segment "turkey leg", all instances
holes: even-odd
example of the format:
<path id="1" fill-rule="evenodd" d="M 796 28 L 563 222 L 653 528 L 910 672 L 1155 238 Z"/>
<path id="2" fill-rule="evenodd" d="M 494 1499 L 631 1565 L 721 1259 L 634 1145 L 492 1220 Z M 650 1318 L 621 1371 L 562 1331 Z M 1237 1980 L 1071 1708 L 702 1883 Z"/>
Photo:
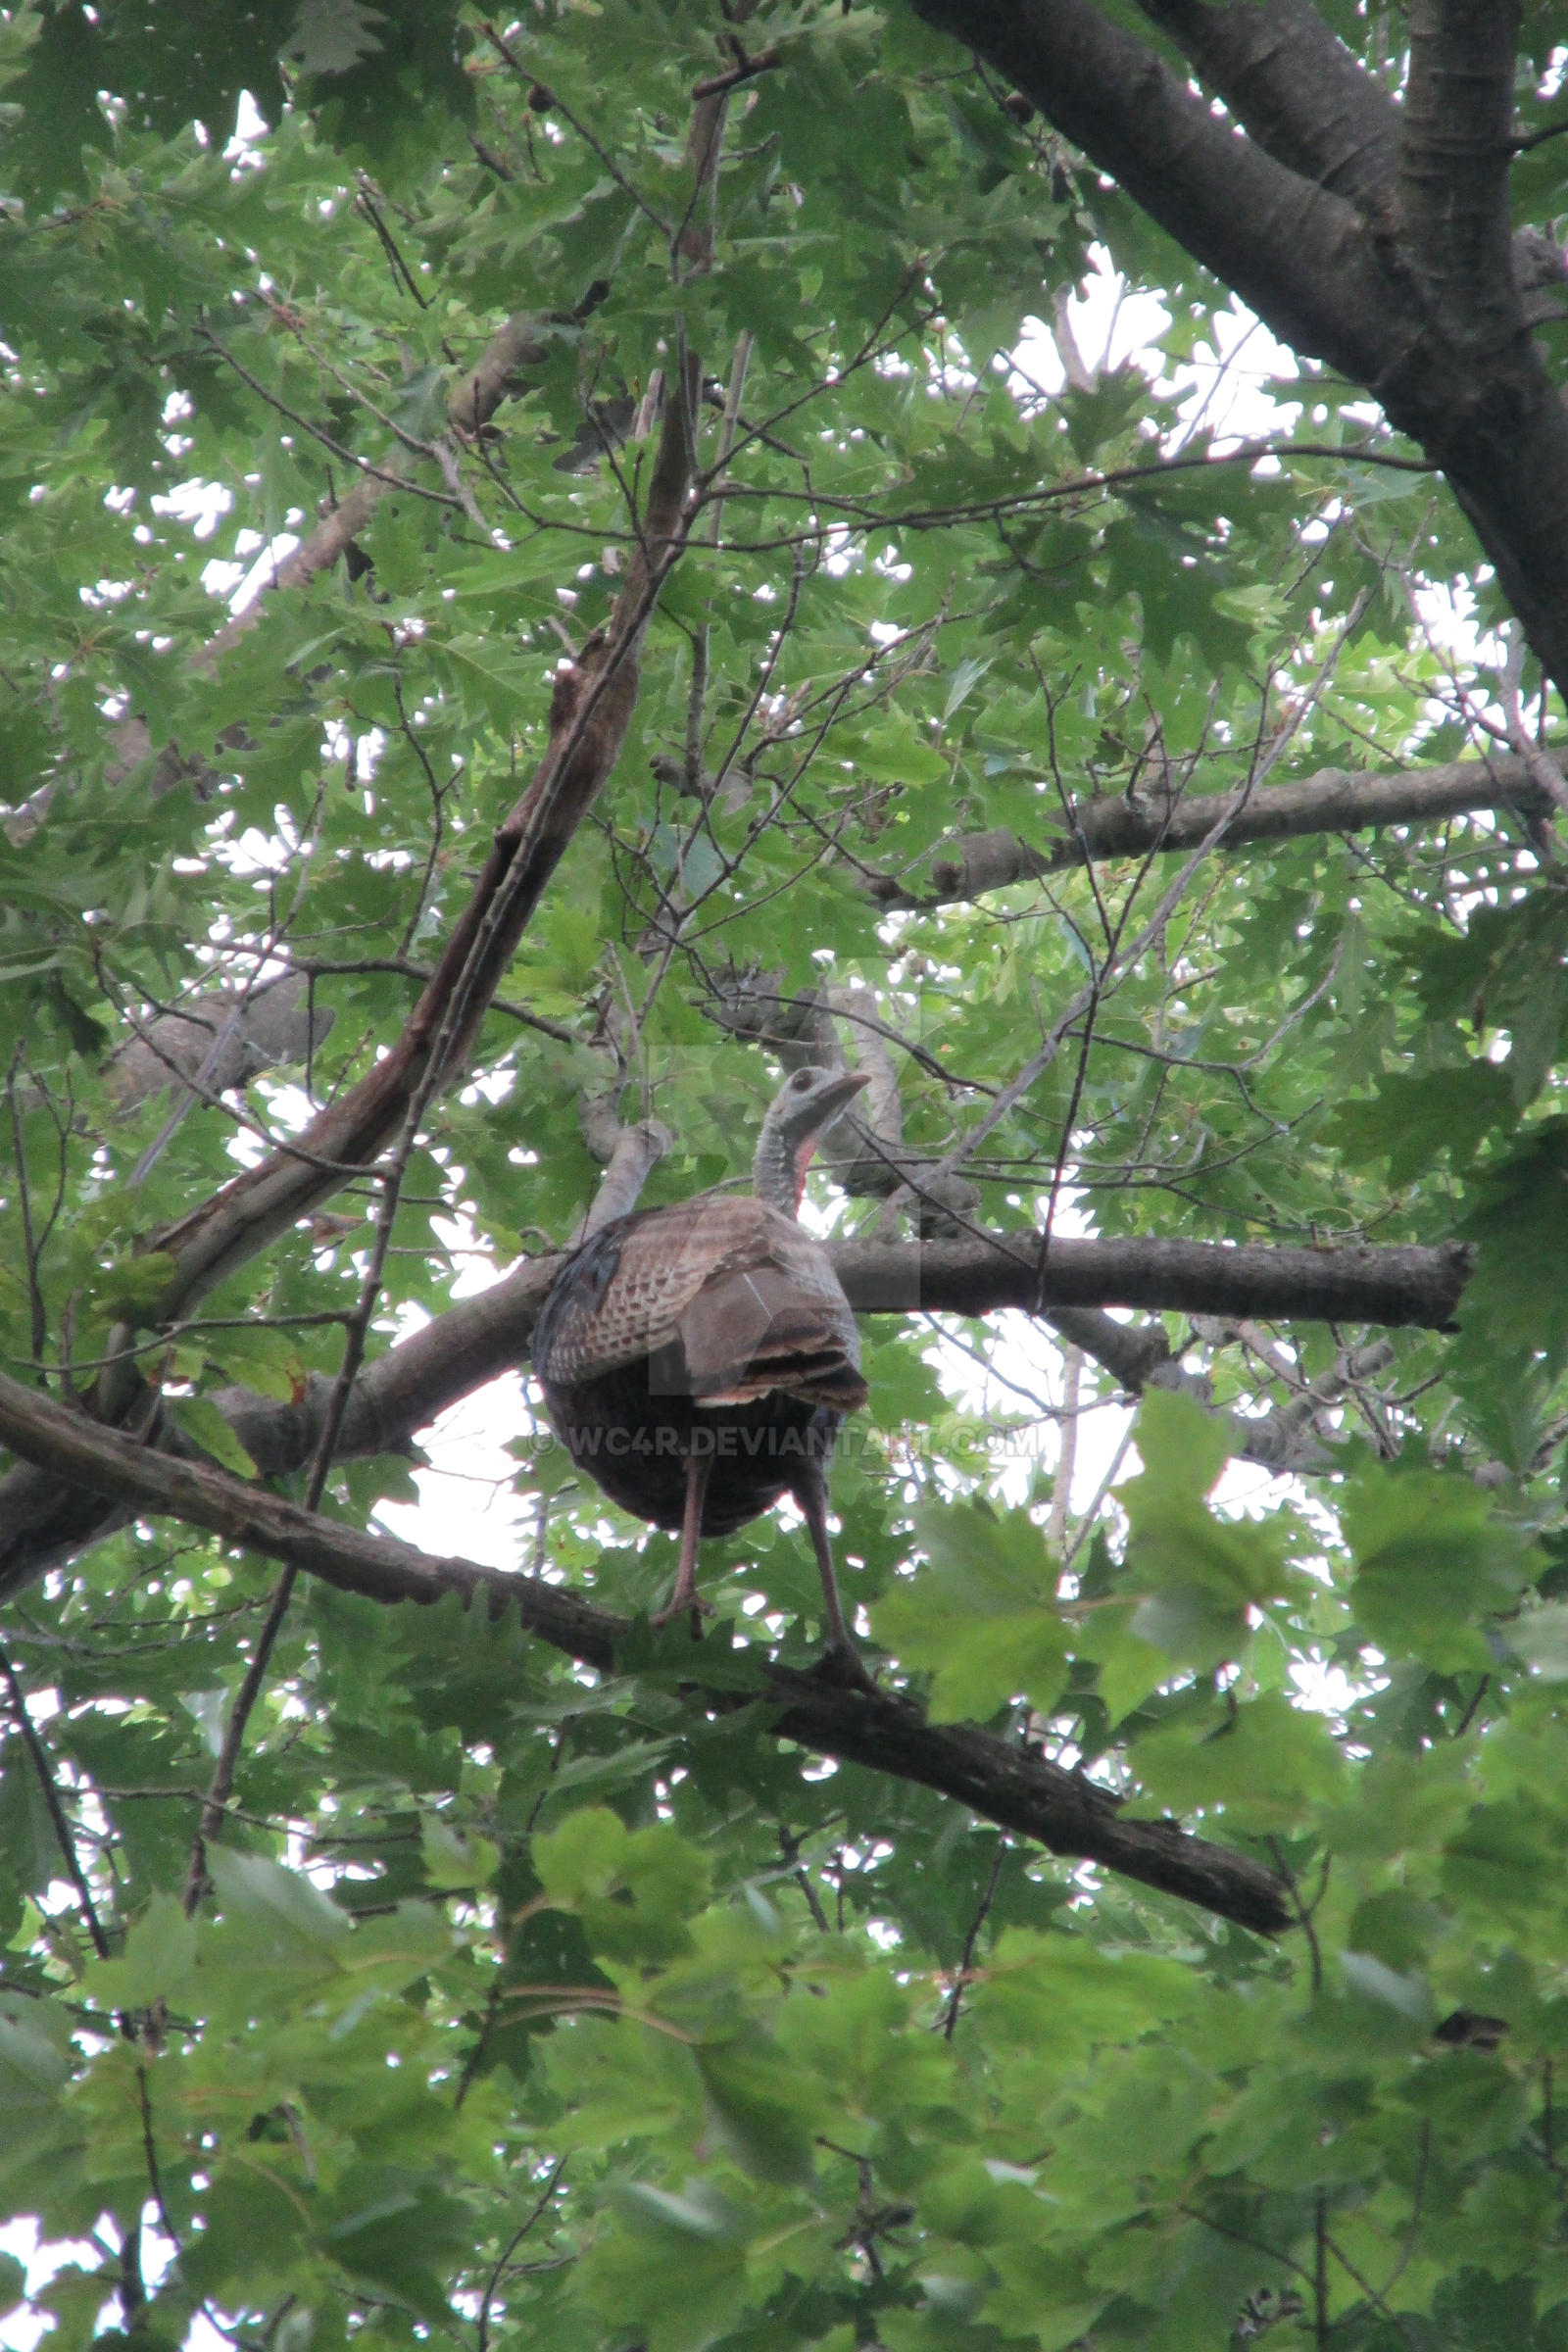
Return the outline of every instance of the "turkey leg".
<path id="1" fill-rule="evenodd" d="M 661 1627 L 677 1617 L 684 1608 L 690 1611 L 693 1637 L 699 1636 L 701 1615 L 710 1612 L 696 1591 L 698 1547 L 704 1501 L 711 1464 L 711 1454 L 688 1453 L 686 1464 L 686 1486 L 676 1582 L 669 1602 L 650 1620 L 655 1627 Z"/>
<path id="2" fill-rule="evenodd" d="M 807 1521 L 822 1585 L 829 1646 L 853 1671 L 855 1680 L 864 1689 L 875 1690 L 874 1678 L 869 1674 L 844 1620 L 827 1523 L 828 1497 L 826 1479 L 818 1463 L 811 1461 L 794 1486 L 795 1496 Z"/>

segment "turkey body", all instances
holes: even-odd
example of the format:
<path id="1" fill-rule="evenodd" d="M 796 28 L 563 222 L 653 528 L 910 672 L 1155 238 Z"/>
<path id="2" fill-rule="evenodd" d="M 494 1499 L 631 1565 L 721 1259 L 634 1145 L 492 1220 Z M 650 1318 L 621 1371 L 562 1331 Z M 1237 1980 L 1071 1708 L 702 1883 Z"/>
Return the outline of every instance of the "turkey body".
<path id="1" fill-rule="evenodd" d="M 693 1463 L 705 1471 L 699 1533 L 726 1535 L 789 1494 L 818 1488 L 844 1416 L 866 1401 L 855 1319 L 825 1250 L 790 1217 L 756 1197 L 709 1193 L 669 1207 L 637 1212 L 607 1224 L 566 1260 L 535 1327 L 533 1357 L 553 1426 L 578 1465 L 621 1507 L 667 1530 L 681 1530 Z"/>
<path id="2" fill-rule="evenodd" d="M 715 1407 L 650 1389 L 647 1364 L 556 1391 L 550 1419 L 576 1463 L 617 1505 L 671 1533 L 682 1530 L 689 1458 L 710 1463 L 699 1527 L 702 1538 L 726 1535 L 772 1507 L 793 1487 L 791 1472 L 810 1455 L 821 1466 L 829 1460 L 844 1416 L 778 1395 L 747 1406 Z"/>

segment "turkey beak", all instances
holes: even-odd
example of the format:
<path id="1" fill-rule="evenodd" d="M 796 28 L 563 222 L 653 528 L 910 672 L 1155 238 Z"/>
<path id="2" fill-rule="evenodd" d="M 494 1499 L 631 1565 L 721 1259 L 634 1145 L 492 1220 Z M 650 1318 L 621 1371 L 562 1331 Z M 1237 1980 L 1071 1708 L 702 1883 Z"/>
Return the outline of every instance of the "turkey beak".
<path id="1" fill-rule="evenodd" d="M 835 1078 L 822 1089 L 820 1100 L 821 1115 L 815 1131 L 818 1138 L 826 1133 L 854 1100 L 870 1082 L 869 1073 L 846 1072 Z"/>

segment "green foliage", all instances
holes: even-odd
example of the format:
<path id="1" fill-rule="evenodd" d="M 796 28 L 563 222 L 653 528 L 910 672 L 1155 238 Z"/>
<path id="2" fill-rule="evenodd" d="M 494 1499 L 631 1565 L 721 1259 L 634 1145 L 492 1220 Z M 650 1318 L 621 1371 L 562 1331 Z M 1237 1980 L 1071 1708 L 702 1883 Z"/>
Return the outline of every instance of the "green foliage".
<path id="1" fill-rule="evenodd" d="M 985 1719 L 1021 1691 L 1037 1707 L 1049 1712 L 1063 1688 L 1067 1635 L 1054 1607 L 1056 1569 L 1037 1524 L 1022 1510 L 1001 1517 L 981 1503 L 926 1507 L 914 1517 L 913 1532 L 930 1568 L 877 1603 L 873 1623 L 878 1639 L 909 1666 L 931 1672 L 930 1706 L 936 1720 Z"/>
<path id="2" fill-rule="evenodd" d="M 0 2298 L 73 2352 L 115 2297 L 124 2341 L 174 2348 L 200 2325 L 266 2352 L 455 2340 L 550 2352 L 1209 2352 L 1257 2339 L 1353 2352 L 1568 2352 L 1565 2157 L 1568 1563 L 1560 1495 L 1568 1341 L 1562 877 L 1506 814 L 1217 849 L 1133 956 L 1176 864 L 1128 858 L 954 897 L 963 835 L 1066 846 L 1072 807 L 1456 758 L 1494 656 L 1441 657 L 1408 622 L 1424 589 L 1496 596 L 1431 478 L 1393 467 L 1356 386 L 1298 381 L 1269 466 L 1241 465 L 1180 371 L 1232 329 L 1216 285 L 903 3 L 541 0 L 512 27 L 463 7 L 333 0 L 55 0 L 0 22 L 0 323 L 11 397 L 0 462 L 0 1347 L 6 1371 L 69 1396 L 134 1360 L 127 1424 L 248 1478 L 294 1408 L 331 1389 L 366 1282 L 379 1188 L 358 1179 L 169 1318 L 181 1221 L 392 1050 L 546 741 L 554 673 L 607 620 L 635 554 L 663 388 L 698 355 L 703 511 L 650 623 L 628 737 L 484 1017 L 466 1085 L 423 1106 L 363 1341 L 370 1363 L 450 1303 L 457 1275 L 560 1245 L 594 1194 L 582 1099 L 672 1128 L 651 1203 L 738 1173 L 778 1072 L 779 1003 L 827 984 L 851 1054 L 890 1051 L 906 1156 L 941 1162 L 992 1105 L 966 1220 L 1050 1251 L 1066 1239 L 1478 1245 L 1457 1335 L 1179 1316 L 1109 1495 L 1118 1377 L 1083 1366 L 1076 1417 L 1040 1331 L 879 1315 L 865 1329 L 871 1406 L 833 1471 L 840 1553 L 883 1681 L 1109 1789 L 1156 1846 L 1182 1825 L 1281 1874 L 1299 1923 L 1276 1942 L 996 1828 L 949 1795 L 779 1740 L 757 1701 L 762 1645 L 810 1658 L 819 1602 L 803 1530 L 769 1519 L 706 1548 L 708 1710 L 683 1628 L 638 1632 L 601 1677 L 457 1607 L 386 1609 L 302 1579 L 251 1693 L 275 1568 L 171 1519 L 59 1540 L 0 1621 L 0 2206 L 75 2251 L 44 2283 L 0 2255 Z M 633 1617 L 666 1592 L 674 1544 L 611 1511 L 546 1447 L 512 1383 L 518 1559 Z M 330 1022 L 183 1100 L 148 1030 L 292 964 Z M 1144 362 L 1060 371 L 1043 329 L 1101 249 L 1164 306 Z M 342 563 L 266 595 L 208 661 L 240 574 L 391 473 Z M 514 313 L 534 323 L 505 403 L 474 432 L 448 398 Z M 362 1526 L 415 1491 L 405 1452 L 339 1464 L 320 1508 Z M 741 58 L 716 184 L 696 185 L 691 92 Z M 1561 141 L 1540 142 L 1515 174 L 1535 220 L 1568 214 Z M 840 1154 L 845 1229 L 908 1234 L 902 1210 Z M 216 1831 L 192 1844 L 240 1694 L 255 1696 Z M 1393 16 L 1330 7 L 1348 43 L 1399 45 Z M 1568 35 L 1553 7 L 1526 28 L 1542 89 Z M 1097 1001 L 1050 1059 L 1040 1046 L 1086 980 Z"/>

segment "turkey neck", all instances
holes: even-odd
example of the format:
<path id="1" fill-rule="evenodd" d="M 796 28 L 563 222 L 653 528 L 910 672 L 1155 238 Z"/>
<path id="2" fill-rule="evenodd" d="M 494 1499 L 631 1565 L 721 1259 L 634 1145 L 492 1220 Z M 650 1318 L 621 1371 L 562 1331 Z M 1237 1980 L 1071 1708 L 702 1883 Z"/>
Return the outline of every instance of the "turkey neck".
<path id="1" fill-rule="evenodd" d="M 764 1122 L 758 1141 L 753 1167 L 753 1187 L 758 1198 L 792 1220 L 797 1220 L 808 1163 L 816 1139 L 813 1134 L 797 1147 L 792 1145 L 784 1130 L 784 1122 L 770 1111 Z"/>

